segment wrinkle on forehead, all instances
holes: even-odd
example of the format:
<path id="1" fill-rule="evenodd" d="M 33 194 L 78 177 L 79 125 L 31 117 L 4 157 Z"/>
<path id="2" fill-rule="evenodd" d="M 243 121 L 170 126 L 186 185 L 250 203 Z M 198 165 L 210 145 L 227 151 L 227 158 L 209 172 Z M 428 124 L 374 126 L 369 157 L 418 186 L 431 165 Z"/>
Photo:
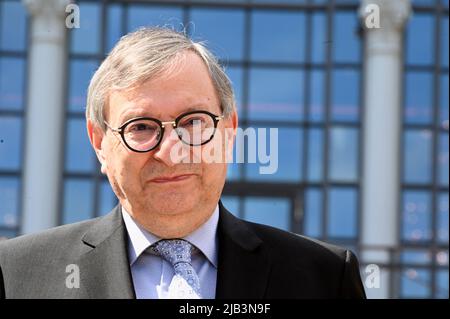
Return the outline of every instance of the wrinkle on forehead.
<path id="1" fill-rule="evenodd" d="M 122 88 L 112 89 L 110 93 L 117 92 L 126 96 L 128 100 L 132 101 L 139 98 L 140 93 L 139 88 L 145 83 L 151 84 L 155 81 L 168 81 L 172 79 L 178 75 L 183 69 L 183 65 L 186 65 L 188 63 L 187 58 L 190 56 L 194 56 L 201 60 L 202 63 L 208 72 L 207 66 L 203 60 L 198 54 L 193 51 L 189 50 L 184 51 L 179 53 L 171 59 L 162 67 L 150 77 L 142 78 L 135 82 L 130 86 L 126 88 Z"/>
<path id="2" fill-rule="evenodd" d="M 209 105 L 212 103 L 219 104 L 220 100 L 208 69 L 202 58 L 193 52 L 185 52 L 171 62 L 158 77 L 156 77 L 127 90 L 117 90 L 110 94 L 109 101 L 111 102 L 113 96 L 123 101 L 120 103 L 135 107 L 136 109 L 161 110 L 161 105 L 177 105 L 181 108 L 185 109 L 199 105 Z M 123 108 L 119 108 L 118 112 L 121 115 L 128 112 Z M 186 73 L 186 75 L 179 75 L 182 73 Z M 178 115 L 175 111 L 173 115 Z M 154 114 L 155 117 L 160 114 Z"/>

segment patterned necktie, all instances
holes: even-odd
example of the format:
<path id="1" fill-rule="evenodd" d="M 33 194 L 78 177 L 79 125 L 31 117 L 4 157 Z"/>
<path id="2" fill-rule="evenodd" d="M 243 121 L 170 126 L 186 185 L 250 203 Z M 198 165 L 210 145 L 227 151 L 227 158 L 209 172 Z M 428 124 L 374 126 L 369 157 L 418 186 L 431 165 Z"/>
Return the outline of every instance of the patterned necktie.
<path id="1" fill-rule="evenodd" d="M 152 246 L 153 251 L 173 265 L 175 273 L 174 282 L 176 293 L 171 295 L 176 298 L 184 299 L 201 298 L 200 289 L 200 284 L 198 276 L 191 263 L 191 253 L 194 248 L 189 242 L 181 239 L 173 239 L 169 240 L 160 240 Z"/>

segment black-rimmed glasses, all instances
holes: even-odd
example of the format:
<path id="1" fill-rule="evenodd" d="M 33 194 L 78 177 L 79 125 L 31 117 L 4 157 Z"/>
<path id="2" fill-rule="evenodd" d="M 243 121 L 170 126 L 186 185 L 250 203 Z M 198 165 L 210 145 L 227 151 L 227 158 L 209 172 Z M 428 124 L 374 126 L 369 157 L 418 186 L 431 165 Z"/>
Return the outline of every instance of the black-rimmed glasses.
<path id="1" fill-rule="evenodd" d="M 167 121 L 163 122 L 154 118 L 144 117 L 134 118 L 127 121 L 118 128 L 113 128 L 105 121 L 105 125 L 111 130 L 120 134 L 125 145 L 131 150 L 137 152 L 148 152 L 158 147 L 164 135 L 165 126 L 169 124 L 173 126 L 177 135 L 182 142 L 191 146 L 198 146 L 206 144 L 213 139 L 218 121 L 225 117 L 222 115 L 218 116 L 206 111 L 201 110 L 197 111 L 193 111 L 181 114 L 173 121 Z"/>

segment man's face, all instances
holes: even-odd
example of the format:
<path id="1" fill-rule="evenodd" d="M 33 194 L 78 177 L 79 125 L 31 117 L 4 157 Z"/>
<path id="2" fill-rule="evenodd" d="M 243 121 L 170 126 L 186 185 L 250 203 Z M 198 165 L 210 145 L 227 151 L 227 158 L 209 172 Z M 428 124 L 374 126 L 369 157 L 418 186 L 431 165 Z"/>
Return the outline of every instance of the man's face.
<path id="1" fill-rule="evenodd" d="M 173 129 L 171 125 L 166 125 L 163 139 L 157 148 L 145 153 L 139 153 L 132 151 L 125 146 L 119 134 L 107 129 L 106 133 L 88 121 L 88 132 L 102 166 L 102 172 L 107 175 L 115 193 L 126 210 L 142 225 L 155 234 L 161 237 L 182 237 L 193 231 L 209 218 L 220 197 L 226 176 L 226 163 L 206 163 L 201 158 L 195 163 L 182 163 L 171 156 L 171 150 L 178 141 L 172 137 Z M 127 121 L 137 117 L 150 117 L 165 121 L 172 121 L 179 115 L 191 110 L 205 110 L 217 115 L 222 115 L 220 102 L 206 67 L 200 57 L 191 52 L 186 52 L 183 59 L 168 71 L 130 91 L 120 91 L 112 92 L 109 98 L 109 104 L 104 113 L 106 120 L 111 127 L 117 128 Z M 185 146 L 191 159 L 195 157 L 193 148 L 202 149 L 211 142 L 217 144 L 219 137 L 224 150 L 232 147 L 232 141 L 224 142 L 225 129 L 235 131 L 237 124 L 237 113 L 230 117 L 219 121 L 214 139 L 204 146 Z"/>

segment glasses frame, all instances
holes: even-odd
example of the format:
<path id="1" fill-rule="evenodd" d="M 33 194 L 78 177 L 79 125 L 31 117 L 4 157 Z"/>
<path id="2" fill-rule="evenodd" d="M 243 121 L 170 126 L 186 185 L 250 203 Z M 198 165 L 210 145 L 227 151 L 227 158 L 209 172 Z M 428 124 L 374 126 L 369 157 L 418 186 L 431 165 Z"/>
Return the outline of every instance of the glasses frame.
<path id="1" fill-rule="evenodd" d="M 224 118 L 224 115 L 216 115 L 208 111 L 202 110 L 194 110 L 184 113 L 180 114 L 175 120 L 171 121 L 160 121 L 159 119 L 148 117 L 141 117 L 133 118 L 127 121 L 117 128 L 113 128 L 110 124 L 105 121 L 104 120 L 104 124 L 112 131 L 120 134 L 122 140 L 129 150 L 136 152 L 143 153 L 150 152 L 158 147 L 163 139 L 165 131 L 165 126 L 170 124 L 175 130 L 178 126 L 178 123 L 183 117 L 191 114 L 195 114 L 200 113 L 208 115 L 212 118 L 214 125 L 214 131 L 209 139 L 199 144 L 187 143 L 181 138 L 181 134 L 177 134 L 180 141 L 188 145 L 193 146 L 200 146 L 210 142 L 213 138 L 217 129 L 217 125 L 220 120 Z M 149 149 L 144 151 L 135 149 L 130 146 L 127 142 L 124 135 L 126 127 L 130 124 L 140 120 L 151 120 L 155 122 L 159 125 L 161 130 L 161 134 L 158 141 L 156 145 Z"/>

